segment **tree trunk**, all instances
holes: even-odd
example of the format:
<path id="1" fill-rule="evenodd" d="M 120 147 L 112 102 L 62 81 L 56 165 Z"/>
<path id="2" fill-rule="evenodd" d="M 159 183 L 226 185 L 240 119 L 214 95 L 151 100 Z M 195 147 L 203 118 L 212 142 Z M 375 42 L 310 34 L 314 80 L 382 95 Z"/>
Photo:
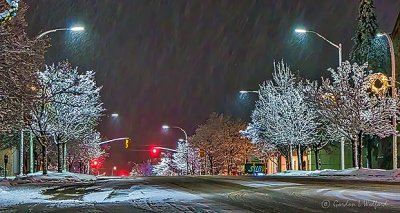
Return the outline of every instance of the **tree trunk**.
<path id="1" fill-rule="evenodd" d="M 360 132 L 358 136 L 358 154 L 357 152 L 358 156 L 357 154 L 358 162 L 358 168 L 361 169 L 362 167 L 362 137 L 363 135 L 361 131 Z"/>
<path id="2" fill-rule="evenodd" d="M 353 167 L 357 167 L 358 165 L 358 160 L 357 155 L 358 151 L 357 146 L 358 142 L 357 144 L 357 140 L 352 140 L 352 147 L 353 145 L 352 150 L 353 166 Z"/>
<path id="3" fill-rule="evenodd" d="M 213 159 L 212 158 L 214 157 L 210 156 L 209 155 L 210 167 L 210 174 L 213 175 L 214 175 L 213 171 L 214 173 L 213 166 Z"/>
<path id="4" fill-rule="evenodd" d="M 299 144 L 297 149 L 298 161 L 298 170 L 302 170 L 303 166 L 302 168 L 302 156 L 301 147 Z"/>
<path id="5" fill-rule="evenodd" d="M 66 163 L 67 159 L 67 154 L 66 143 L 63 143 L 62 146 L 62 171 L 64 172 L 68 171 L 66 170 L 67 164 L 66 166 L 67 162 Z M 70 168 L 69 170 L 71 170 Z"/>
<path id="6" fill-rule="evenodd" d="M 62 171 L 62 156 L 61 158 L 62 152 L 62 147 L 60 143 L 57 143 L 57 168 L 58 173 L 61 173 Z"/>
<path id="7" fill-rule="evenodd" d="M 320 166 L 319 151 L 319 150 L 320 149 L 316 148 L 314 149 L 315 159 L 316 170 L 320 170 L 321 169 Z"/>
<path id="8" fill-rule="evenodd" d="M 47 175 L 48 159 L 47 151 L 47 147 L 42 145 L 42 151 L 43 165 L 43 169 L 42 173 L 43 175 Z"/>
<path id="9" fill-rule="evenodd" d="M 289 166 L 290 170 L 294 170 L 293 159 L 293 149 L 291 144 L 289 147 Z"/>

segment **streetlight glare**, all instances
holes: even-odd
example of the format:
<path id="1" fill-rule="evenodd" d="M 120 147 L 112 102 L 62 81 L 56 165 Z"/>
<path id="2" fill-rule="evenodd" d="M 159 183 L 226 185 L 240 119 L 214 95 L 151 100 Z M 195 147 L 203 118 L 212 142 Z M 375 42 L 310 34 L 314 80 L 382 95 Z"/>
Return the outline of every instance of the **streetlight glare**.
<path id="1" fill-rule="evenodd" d="M 114 113 L 110 115 L 112 116 L 111 117 L 115 118 L 119 117 L 119 114 L 118 113 Z"/>
<path id="2" fill-rule="evenodd" d="M 247 91 L 242 90 L 240 91 L 238 92 L 242 94 L 247 93 Z"/>
<path id="3" fill-rule="evenodd" d="M 384 36 L 384 34 L 382 33 L 378 33 L 377 36 L 380 37 Z"/>
<path id="4" fill-rule="evenodd" d="M 164 125 L 163 124 L 162 129 L 168 129 L 170 127 L 168 125 Z"/>
<path id="5" fill-rule="evenodd" d="M 73 31 L 84 31 L 84 27 L 77 26 L 75 27 L 71 27 L 70 30 Z"/>
<path id="6" fill-rule="evenodd" d="M 300 33 L 306 33 L 307 31 L 308 30 L 297 28 L 299 29 L 295 29 L 295 32 Z"/>

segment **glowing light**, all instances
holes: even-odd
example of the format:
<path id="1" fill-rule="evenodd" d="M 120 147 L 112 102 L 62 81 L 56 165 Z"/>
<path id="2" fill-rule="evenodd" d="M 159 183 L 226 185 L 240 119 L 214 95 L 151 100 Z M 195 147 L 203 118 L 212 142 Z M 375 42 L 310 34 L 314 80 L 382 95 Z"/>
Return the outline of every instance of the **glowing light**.
<path id="1" fill-rule="evenodd" d="M 73 31 L 84 31 L 84 27 L 78 26 L 74 26 L 76 27 L 71 27 L 70 30 Z"/>
<path id="2" fill-rule="evenodd" d="M 308 30 L 297 28 L 299 29 L 295 29 L 295 32 L 298 33 L 306 33 L 307 31 Z"/>
<path id="3" fill-rule="evenodd" d="M 164 125 L 163 124 L 162 129 L 168 129 L 171 128 L 167 125 Z"/>

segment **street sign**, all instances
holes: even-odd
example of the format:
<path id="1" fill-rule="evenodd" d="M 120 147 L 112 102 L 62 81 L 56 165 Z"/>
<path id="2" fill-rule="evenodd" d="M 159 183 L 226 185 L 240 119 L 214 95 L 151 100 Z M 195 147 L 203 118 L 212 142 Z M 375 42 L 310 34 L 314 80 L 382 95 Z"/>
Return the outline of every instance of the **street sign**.
<path id="1" fill-rule="evenodd" d="M 245 173 L 248 174 L 254 174 L 265 173 L 265 165 L 261 163 L 247 163 L 249 164 L 245 164 Z"/>

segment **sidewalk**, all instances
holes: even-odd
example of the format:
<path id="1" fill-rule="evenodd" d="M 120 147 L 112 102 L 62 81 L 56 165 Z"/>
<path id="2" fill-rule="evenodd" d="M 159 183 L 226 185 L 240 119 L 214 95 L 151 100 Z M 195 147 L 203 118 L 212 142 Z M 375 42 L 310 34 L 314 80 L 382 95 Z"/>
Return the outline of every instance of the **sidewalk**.
<path id="1" fill-rule="evenodd" d="M 271 174 L 267 176 L 272 177 L 304 177 L 326 179 L 349 180 L 353 180 L 375 182 L 396 182 L 400 183 L 400 169 L 393 170 L 371 169 L 366 169 L 364 168 L 360 169 L 354 168 L 349 169 L 341 170 L 332 170 L 328 169 L 324 170 L 309 171 L 289 170 L 281 173 Z"/>

